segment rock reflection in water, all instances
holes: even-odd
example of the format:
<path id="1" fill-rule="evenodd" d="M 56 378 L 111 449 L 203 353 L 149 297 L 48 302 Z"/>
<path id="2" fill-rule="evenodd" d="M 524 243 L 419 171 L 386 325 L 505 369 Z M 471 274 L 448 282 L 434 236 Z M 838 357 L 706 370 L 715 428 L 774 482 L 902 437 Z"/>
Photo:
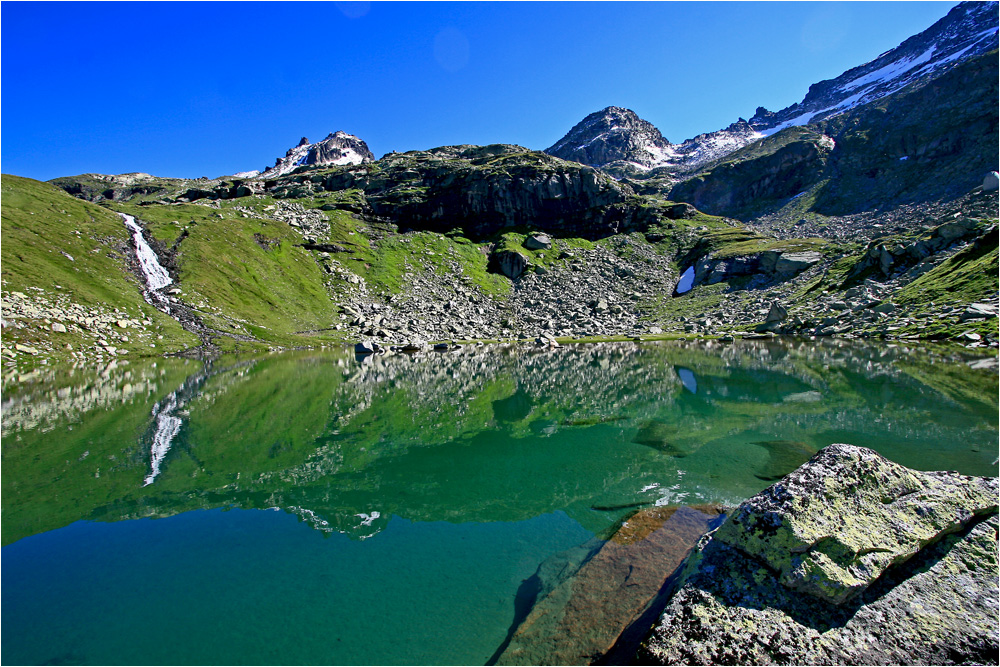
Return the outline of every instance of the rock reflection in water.
<path id="1" fill-rule="evenodd" d="M 996 475 L 997 374 L 971 368 L 959 352 L 832 341 L 780 341 L 632 343 L 569 346 L 542 350 L 525 345 L 465 347 L 443 354 L 369 355 L 359 364 L 349 351 L 275 354 L 241 364 L 219 359 L 208 374 L 201 363 L 167 359 L 103 372 L 5 385 L 3 447 L 4 542 L 82 519 L 117 520 L 219 507 L 282 508 L 323 532 L 343 532 L 361 539 L 377 533 L 393 515 L 416 521 L 514 521 L 562 510 L 594 534 L 607 530 L 623 512 L 598 512 L 593 507 L 624 508 L 641 504 L 739 503 L 815 449 L 839 441 L 868 446 L 907 466 Z M 184 423 L 151 486 L 141 488 L 151 471 L 149 417 L 187 377 L 193 391 L 174 410 Z M 685 389 L 683 369 L 697 381 Z"/>

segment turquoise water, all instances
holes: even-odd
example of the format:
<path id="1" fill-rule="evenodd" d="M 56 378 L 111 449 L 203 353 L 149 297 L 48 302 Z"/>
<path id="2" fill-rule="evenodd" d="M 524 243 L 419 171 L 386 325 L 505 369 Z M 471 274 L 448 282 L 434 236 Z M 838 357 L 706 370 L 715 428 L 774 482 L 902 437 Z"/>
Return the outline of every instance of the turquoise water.
<path id="1" fill-rule="evenodd" d="M 737 504 L 834 441 L 868 446 L 909 467 L 997 475 L 997 373 L 970 367 L 971 357 L 920 348 L 835 342 L 745 342 L 730 345 L 682 343 L 589 345 L 542 352 L 521 348 L 465 348 L 457 353 L 365 358 L 339 352 L 285 354 L 243 359 L 162 360 L 7 379 L 4 388 L 2 484 L 2 662 L 12 664 L 483 664 L 504 641 L 515 618 L 515 595 L 522 582 L 560 554 L 609 535 L 637 507 L 658 504 Z"/>

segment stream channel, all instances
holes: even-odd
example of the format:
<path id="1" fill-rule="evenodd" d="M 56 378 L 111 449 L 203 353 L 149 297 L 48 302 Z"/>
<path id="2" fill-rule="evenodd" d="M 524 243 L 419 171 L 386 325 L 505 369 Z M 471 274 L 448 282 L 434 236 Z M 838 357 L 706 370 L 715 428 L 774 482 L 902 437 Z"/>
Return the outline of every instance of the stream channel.
<path id="1" fill-rule="evenodd" d="M 911 468 L 997 476 L 997 371 L 966 350 L 829 340 L 609 343 L 541 350 L 528 346 L 466 346 L 453 351 L 359 358 L 346 349 L 212 360 L 160 359 L 49 371 L 6 381 L 3 390 L 2 475 L 2 661 L 6 664 L 483 664 L 494 659 L 535 602 L 577 572 L 639 507 L 733 506 L 797 467 L 817 450 L 836 441 L 865 446 Z M 587 636 L 586 621 L 577 621 L 572 632 Z M 525 582 L 533 582 L 534 598 L 524 598 Z"/>

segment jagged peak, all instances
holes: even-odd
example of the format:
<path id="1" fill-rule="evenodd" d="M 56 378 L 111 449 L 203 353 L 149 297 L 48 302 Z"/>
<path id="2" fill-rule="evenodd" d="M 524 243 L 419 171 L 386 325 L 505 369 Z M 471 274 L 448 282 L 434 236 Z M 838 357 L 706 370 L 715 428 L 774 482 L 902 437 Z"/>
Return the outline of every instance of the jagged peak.
<path id="1" fill-rule="evenodd" d="M 341 130 L 328 134 L 321 142 L 311 143 L 303 136 L 295 147 L 289 148 L 284 157 L 276 158 L 275 165 L 258 174 L 262 177 L 274 177 L 286 174 L 301 166 L 310 165 L 344 165 L 371 162 L 375 159 L 365 142 L 356 136 Z M 252 172 L 241 172 L 240 176 L 253 177 L 257 175 Z"/>

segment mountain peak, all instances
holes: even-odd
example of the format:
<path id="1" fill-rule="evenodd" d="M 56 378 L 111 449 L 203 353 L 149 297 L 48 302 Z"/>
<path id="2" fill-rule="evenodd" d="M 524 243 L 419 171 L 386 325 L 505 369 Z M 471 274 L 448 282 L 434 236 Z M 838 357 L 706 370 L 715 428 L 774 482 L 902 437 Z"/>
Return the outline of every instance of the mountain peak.
<path id="1" fill-rule="evenodd" d="M 310 143 L 306 137 L 302 137 L 296 146 L 288 150 L 284 157 L 276 158 L 274 166 L 266 168 L 263 172 L 250 171 L 233 174 L 237 177 L 250 178 L 261 176 L 271 178 L 284 175 L 301 166 L 308 165 L 329 165 L 334 166 L 372 162 L 375 158 L 364 141 L 354 135 L 339 130 L 330 134 L 318 143 Z"/>
<path id="2" fill-rule="evenodd" d="M 615 161 L 625 161 L 647 168 L 662 162 L 671 145 L 655 126 L 639 117 L 634 111 L 623 107 L 609 106 L 601 110 L 590 114 L 572 128 L 568 134 L 545 152 L 556 157 L 592 165 L 602 165 Z"/>

